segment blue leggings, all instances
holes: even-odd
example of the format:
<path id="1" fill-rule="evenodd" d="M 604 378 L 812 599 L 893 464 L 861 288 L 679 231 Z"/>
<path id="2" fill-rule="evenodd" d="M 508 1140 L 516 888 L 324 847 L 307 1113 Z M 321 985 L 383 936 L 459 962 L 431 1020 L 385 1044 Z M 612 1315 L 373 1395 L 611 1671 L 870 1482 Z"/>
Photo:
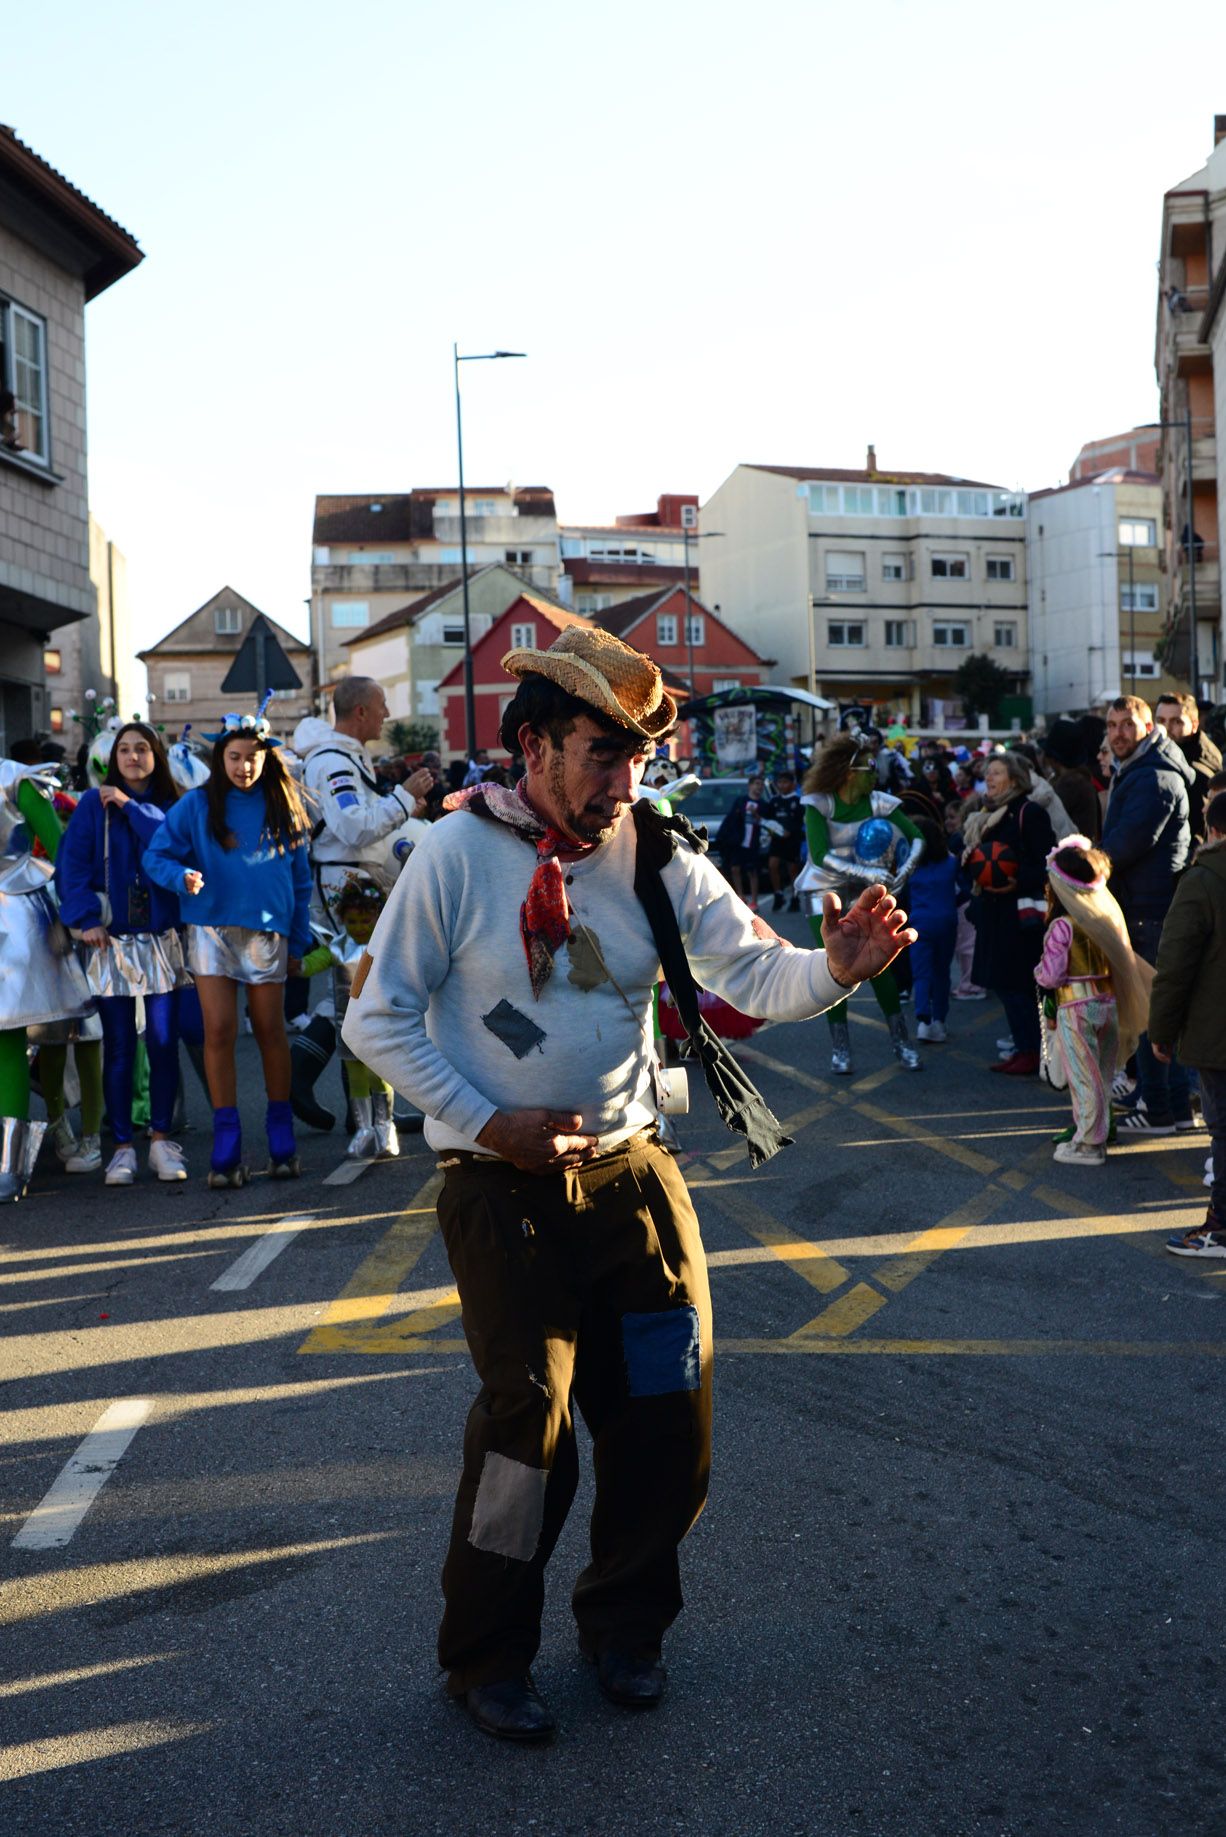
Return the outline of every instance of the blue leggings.
<path id="1" fill-rule="evenodd" d="M 132 1090 L 137 1038 L 135 997 L 100 998 L 97 1003 L 103 1030 L 103 1084 L 106 1106 L 116 1142 L 124 1145 L 132 1142 Z M 178 1084 L 178 1024 L 175 992 L 145 997 L 146 1030 L 144 1035 L 150 1075 L 150 1120 L 152 1129 L 162 1135 L 170 1132 Z"/>

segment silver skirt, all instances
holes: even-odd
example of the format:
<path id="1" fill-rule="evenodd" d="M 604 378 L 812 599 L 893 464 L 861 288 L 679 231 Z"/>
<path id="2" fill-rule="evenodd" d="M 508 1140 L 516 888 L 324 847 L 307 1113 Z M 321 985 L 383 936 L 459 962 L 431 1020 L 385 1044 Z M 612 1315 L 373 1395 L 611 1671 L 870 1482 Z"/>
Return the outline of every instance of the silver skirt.
<path id="1" fill-rule="evenodd" d="M 0 858 L 0 939 L 2 943 L 2 972 L 0 976 L 0 1029 L 6 1030 L 81 1017 L 89 1010 L 91 998 L 85 975 L 74 953 L 58 956 L 51 945 L 58 932 L 63 937 L 48 884 L 52 870 L 50 864 L 28 856 Z"/>
<path id="2" fill-rule="evenodd" d="M 245 984 L 281 983 L 287 978 L 288 940 L 279 934 L 233 926 L 187 925 L 187 963 L 192 975 L 224 977 Z"/>
<path id="3" fill-rule="evenodd" d="M 105 949 L 82 945 L 81 955 L 91 993 L 100 998 L 157 995 L 190 985 L 191 979 L 185 963 L 182 945 L 177 931 L 171 929 L 164 933 L 111 934 L 109 945 Z"/>

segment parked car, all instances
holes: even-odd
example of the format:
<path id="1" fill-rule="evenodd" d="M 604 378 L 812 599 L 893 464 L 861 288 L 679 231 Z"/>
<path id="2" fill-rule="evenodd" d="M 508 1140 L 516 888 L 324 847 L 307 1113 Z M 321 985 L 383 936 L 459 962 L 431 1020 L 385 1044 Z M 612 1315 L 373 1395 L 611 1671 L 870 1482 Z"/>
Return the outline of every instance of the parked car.
<path id="1" fill-rule="evenodd" d="M 749 781 L 747 777 L 722 777 L 706 779 L 678 806 L 680 812 L 696 827 L 704 828 L 712 844 L 723 820 L 737 799 L 745 795 Z M 722 866 L 718 852 L 712 847 L 711 858 Z"/>

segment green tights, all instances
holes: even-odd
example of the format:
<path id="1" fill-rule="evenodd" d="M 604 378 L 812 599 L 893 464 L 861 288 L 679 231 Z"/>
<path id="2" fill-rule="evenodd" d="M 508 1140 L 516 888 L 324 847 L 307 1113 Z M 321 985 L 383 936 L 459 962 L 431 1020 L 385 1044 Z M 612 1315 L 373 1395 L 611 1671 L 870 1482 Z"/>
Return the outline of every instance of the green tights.
<path id="1" fill-rule="evenodd" d="M 368 1067 L 355 1060 L 347 1061 L 347 1076 L 349 1092 L 352 1097 L 359 1099 L 379 1094 L 391 1096 L 391 1087 Z"/>
<path id="2" fill-rule="evenodd" d="M 896 979 L 891 967 L 887 967 L 871 980 L 871 985 L 881 1011 L 888 1019 L 901 1012 L 901 1005 Z M 848 1003 L 844 1000 L 827 1011 L 826 1017 L 830 1025 L 846 1022 L 848 1017 Z M 823 947 L 822 922 L 820 916 L 811 916 L 809 921 L 818 947 Z"/>
<path id="3" fill-rule="evenodd" d="M 83 1135 L 95 1135 L 100 1132 L 104 1106 L 102 1078 L 102 1041 L 78 1041 L 73 1047 L 80 1090 L 81 1127 Z M 44 1044 L 39 1051 L 40 1082 L 49 1120 L 54 1123 L 65 1112 L 64 1081 L 69 1047 L 64 1044 Z"/>

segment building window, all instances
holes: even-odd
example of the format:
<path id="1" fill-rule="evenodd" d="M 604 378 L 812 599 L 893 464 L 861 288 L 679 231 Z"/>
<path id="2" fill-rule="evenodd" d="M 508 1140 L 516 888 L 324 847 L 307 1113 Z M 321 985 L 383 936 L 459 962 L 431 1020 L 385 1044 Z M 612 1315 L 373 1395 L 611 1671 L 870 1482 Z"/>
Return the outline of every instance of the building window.
<path id="1" fill-rule="evenodd" d="M 369 621 L 369 603 L 364 601 L 334 600 L 331 605 L 331 623 L 333 628 L 365 627 Z"/>
<path id="2" fill-rule="evenodd" d="M 959 516 L 985 516 L 989 514 L 989 498 L 986 492 L 958 490 L 955 495 L 956 511 Z"/>
<path id="3" fill-rule="evenodd" d="M 481 499 L 473 501 L 469 514 L 479 517 L 493 517 L 496 513 L 496 506 L 494 500 L 486 499 Z"/>
<path id="4" fill-rule="evenodd" d="M 840 507 L 840 490 L 838 486 L 827 486 L 819 484 L 810 484 L 808 490 L 810 513 L 815 514 L 824 511 L 838 514 Z"/>
<path id="5" fill-rule="evenodd" d="M 1119 523 L 1119 543 L 1123 546 L 1133 546 L 1152 547 L 1156 546 L 1156 522 L 1152 519 L 1122 519 Z"/>
<path id="6" fill-rule="evenodd" d="M 922 489 L 919 494 L 921 512 L 926 515 L 954 515 L 954 493 L 947 489 Z"/>
<path id="7" fill-rule="evenodd" d="M 829 622 L 827 628 L 828 644 L 833 647 L 863 647 L 865 643 L 865 624 L 861 622 Z"/>
<path id="8" fill-rule="evenodd" d="M 879 515 L 903 517 L 907 515 L 907 493 L 905 489 L 891 488 L 877 490 L 877 510 Z"/>
<path id="9" fill-rule="evenodd" d="M 347 559 L 349 565 L 381 565 L 394 564 L 398 558 L 393 551 L 355 550 L 349 552 Z"/>
<path id="10" fill-rule="evenodd" d="M 329 565 L 331 556 L 330 547 L 316 545 L 313 550 L 313 565 L 322 566 Z"/>
<path id="11" fill-rule="evenodd" d="M 965 580 L 969 578 L 969 566 L 968 557 L 964 554 L 936 554 L 931 557 L 930 565 L 932 577 Z"/>
<path id="12" fill-rule="evenodd" d="M 953 648 L 970 648 L 970 627 L 964 623 L 936 622 L 933 628 L 933 642 L 935 646 Z"/>
<path id="13" fill-rule="evenodd" d="M 457 548 L 442 548 L 438 553 L 438 559 L 441 564 L 448 565 L 460 565 L 461 559 L 461 550 Z M 467 556 L 467 565 L 471 567 L 476 565 L 477 559 L 475 552 L 472 548 L 468 548 L 465 552 Z"/>
<path id="14" fill-rule="evenodd" d="M 50 456 L 45 321 L 11 300 L 0 299 L 0 384 L 13 396 L 13 403 L 0 422 L 0 444 L 43 465 L 50 464 Z"/>
<path id="15" fill-rule="evenodd" d="M 242 619 L 240 610 L 235 607 L 220 607 L 215 609 L 214 618 L 215 633 L 219 635 L 234 635 L 242 631 Z"/>
<path id="16" fill-rule="evenodd" d="M 163 690 L 164 699 L 168 702 L 188 702 L 191 698 L 191 681 L 189 672 L 176 672 L 168 671 L 164 677 Z"/>
<path id="17" fill-rule="evenodd" d="M 528 567 L 532 565 L 533 559 L 533 551 L 522 549 L 509 549 L 504 552 L 507 565 Z"/>
<path id="18" fill-rule="evenodd" d="M 1015 578 L 1015 565 L 1012 557 L 987 556 L 986 561 L 986 578 L 990 581 L 1005 581 L 1012 582 Z"/>
<path id="19" fill-rule="evenodd" d="M 442 643 L 447 644 L 464 644 L 464 628 L 462 623 L 456 623 L 450 624 L 444 623 L 442 627 Z"/>
<path id="20" fill-rule="evenodd" d="M 613 596 L 609 594 L 579 594 L 576 601 L 576 610 L 588 615 L 592 615 L 609 607 L 613 602 Z"/>
<path id="21" fill-rule="evenodd" d="M 742 686 L 739 678 L 724 678 L 714 678 L 712 685 L 712 692 L 738 689 Z"/>
<path id="22" fill-rule="evenodd" d="M 1156 679 L 1160 673 L 1158 664 L 1152 653 L 1136 653 L 1127 651 L 1123 654 L 1122 674 L 1125 679 L 1136 678 Z"/>
<path id="23" fill-rule="evenodd" d="M 656 641 L 658 647 L 671 647 L 677 644 L 678 623 L 676 615 L 657 615 L 656 622 Z"/>
<path id="24" fill-rule="evenodd" d="M 61 733 L 64 729 L 64 711 L 61 707 L 52 706 L 49 711 L 50 732 L 55 733 Z"/>
<path id="25" fill-rule="evenodd" d="M 1122 611 L 1153 612 L 1158 611 L 1158 588 L 1156 583 L 1134 583 L 1131 588 L 1126 584 L 1121 585 L 1120 594 L 1120 607 Z"/>
<path id="26" fill-rule="evenodd" d="M 850 515 L 874 515 L 875 501 L 873 489 L 867 486 L 850 486 L 843 486 L 844 513 Z"/>
<path id="27" fill-rule="evenodd" d="M 884 553 L 882 557 L 882 581 L 904 581 L 909 578 L 908 569 L 908 558 L 905 554 L 897 553 Z"/>
<path id="28" fill-rule="evenodd" d="M 826 587 L 828 591 L 864 592 L 866 588 L 864 552 L 828 551 L 826 557 Z"/>
<path id="29" fill-rule="evenodd" d="M 909 648 L 915 645 L 915 622 L 910 620 L 886 620 L 885 625 L 885 643 L 887 648 Z"/>
<path id="30" fill-rule="evenodd" d="M 994 626 L 994 647 L 1001 649 L 1016 649 L 1018 640 L 1018 629 L 1015 622 L 996 622 Z"/>
<path id="31" fill-rule="evenodd" d="M 536 645 L 536 627 L 531 621 L 522 623 L 513 623 L 511 627 L 511 648 L 516 649 L 534 649 Z"/>
<path id="32" fill-rule="evenodd" d="M 685 620 L 686 640 L 687 646 L 700 647 L 705 644 L 705 617 L 700 614 L 690 614 Z"/>
<path id="33" fill-rule="evenodd" d="M 47 675 L 59 675 L 62 671 L 62 653 L 57 649 L 46 649 L 43 654 L 44 670 Z"/>

